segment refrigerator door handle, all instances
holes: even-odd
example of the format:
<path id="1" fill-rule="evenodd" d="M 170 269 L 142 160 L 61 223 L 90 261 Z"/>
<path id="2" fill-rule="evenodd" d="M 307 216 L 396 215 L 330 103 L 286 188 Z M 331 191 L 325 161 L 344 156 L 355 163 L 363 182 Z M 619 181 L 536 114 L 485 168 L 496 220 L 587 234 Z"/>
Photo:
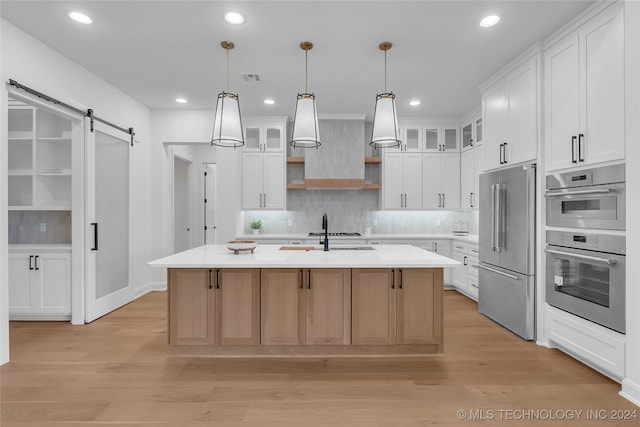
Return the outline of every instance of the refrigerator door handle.
<path id="1" fill-rule="evenodd" d="M 494 273 L 507 277 L 514 280 L 519 280 L 519 277 L 514 275 L 513 275 L 494 269 L 481 264 L 480 265 L 479 263 L 478 268 L 493 272 Z"/>
<path id="2" fill-rule="evenodd" d="M 497 251 L 496 250 L 496 241 L 495 237 L 496 233 L 495 230 L 496 220 L 495 222 L 496 214 L 496 186 L 495 184 L 491 186 L 491 220 L 492 218 L 491 225 L 491 247 L 493 252 Z"/>

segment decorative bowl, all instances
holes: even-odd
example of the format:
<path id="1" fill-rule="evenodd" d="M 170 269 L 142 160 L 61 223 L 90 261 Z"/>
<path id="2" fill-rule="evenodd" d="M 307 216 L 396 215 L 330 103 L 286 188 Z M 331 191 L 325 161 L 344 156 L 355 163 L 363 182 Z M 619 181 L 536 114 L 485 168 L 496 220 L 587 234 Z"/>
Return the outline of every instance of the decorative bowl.
<path id="1" fill-rule="evenodd" d="M 236 254 L 238 254 L 242 251 L 249 251 L 252 253 L 257 246 L 257 242 L 253 240 L 235 240 L 227 242 L 227 248 L 232 251 Z"/>

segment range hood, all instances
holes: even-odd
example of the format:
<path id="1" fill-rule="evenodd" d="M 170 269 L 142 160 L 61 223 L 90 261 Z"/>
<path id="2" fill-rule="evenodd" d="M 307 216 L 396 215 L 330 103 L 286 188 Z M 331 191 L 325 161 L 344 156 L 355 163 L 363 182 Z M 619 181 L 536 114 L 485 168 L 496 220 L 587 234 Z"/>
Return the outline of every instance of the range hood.
<path id="1" fill-rule="evenodd" d="M 319 119 L 319 130 L 322 145 L 317 149 L 307 149 L 304 153 L 304 170 L 305 174 L 304 189 L 360 189 L 367 188 L 365 181 L 365 124 L 364 115 L 352 118 Z"/>

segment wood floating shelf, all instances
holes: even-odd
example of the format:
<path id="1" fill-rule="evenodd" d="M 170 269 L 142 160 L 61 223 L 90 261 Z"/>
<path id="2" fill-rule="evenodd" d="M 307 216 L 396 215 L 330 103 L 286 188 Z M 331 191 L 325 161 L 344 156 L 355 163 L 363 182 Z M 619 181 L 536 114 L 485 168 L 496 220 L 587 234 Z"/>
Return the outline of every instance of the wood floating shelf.
<path id="1" fill-rule="evenodd" d="M 376 190 L 381 189 L 381 184 L 377 183 L 365 183 L 363 179 L 305 179 L 304 183 L 287 183 L 287 189 L 294 190 L 314 189 L 319 190 L 326 189 L 349 190 Z"/>
<path id="2" fill-rule="evenodd" d="M 382 158 L 380 157 L 365 157 L 365 164 L 378 164 L 382 163 Z"/>
<path id="3" fill-rule="evenodd" d="M 287 157 L 287 163 L 290 164 L 304 164 L 305 162 L 305 158 L 303 157 Z"/>

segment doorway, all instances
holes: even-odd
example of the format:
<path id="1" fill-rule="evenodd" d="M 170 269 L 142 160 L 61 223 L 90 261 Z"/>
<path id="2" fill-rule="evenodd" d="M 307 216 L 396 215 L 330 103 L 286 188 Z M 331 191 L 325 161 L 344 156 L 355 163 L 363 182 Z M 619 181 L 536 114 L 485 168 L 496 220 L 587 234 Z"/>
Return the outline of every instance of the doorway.
<path id="1" fill-rule="evenodd" d="M 215 213 L 216 207 L 216 198 L 215 192 L 217 175 L 216 177 L 216 165 L 211 163 L 207 163 L 203 164 L 204 171 L 203 175 L 204 183 L 203 187 L 204 193 L 204 244 L 217 244 L 216 230 L 217 230 Z"/>
<path id="2" fill-rule="evenodd" d="M 190 205 L 190 200 L 191 186 L 190 181 L 192 162 L 178 156 L 174 156 L 173 167 L 173 195 L 174 239 L 174 253 L 184 251 L 191 248 Z"/>

